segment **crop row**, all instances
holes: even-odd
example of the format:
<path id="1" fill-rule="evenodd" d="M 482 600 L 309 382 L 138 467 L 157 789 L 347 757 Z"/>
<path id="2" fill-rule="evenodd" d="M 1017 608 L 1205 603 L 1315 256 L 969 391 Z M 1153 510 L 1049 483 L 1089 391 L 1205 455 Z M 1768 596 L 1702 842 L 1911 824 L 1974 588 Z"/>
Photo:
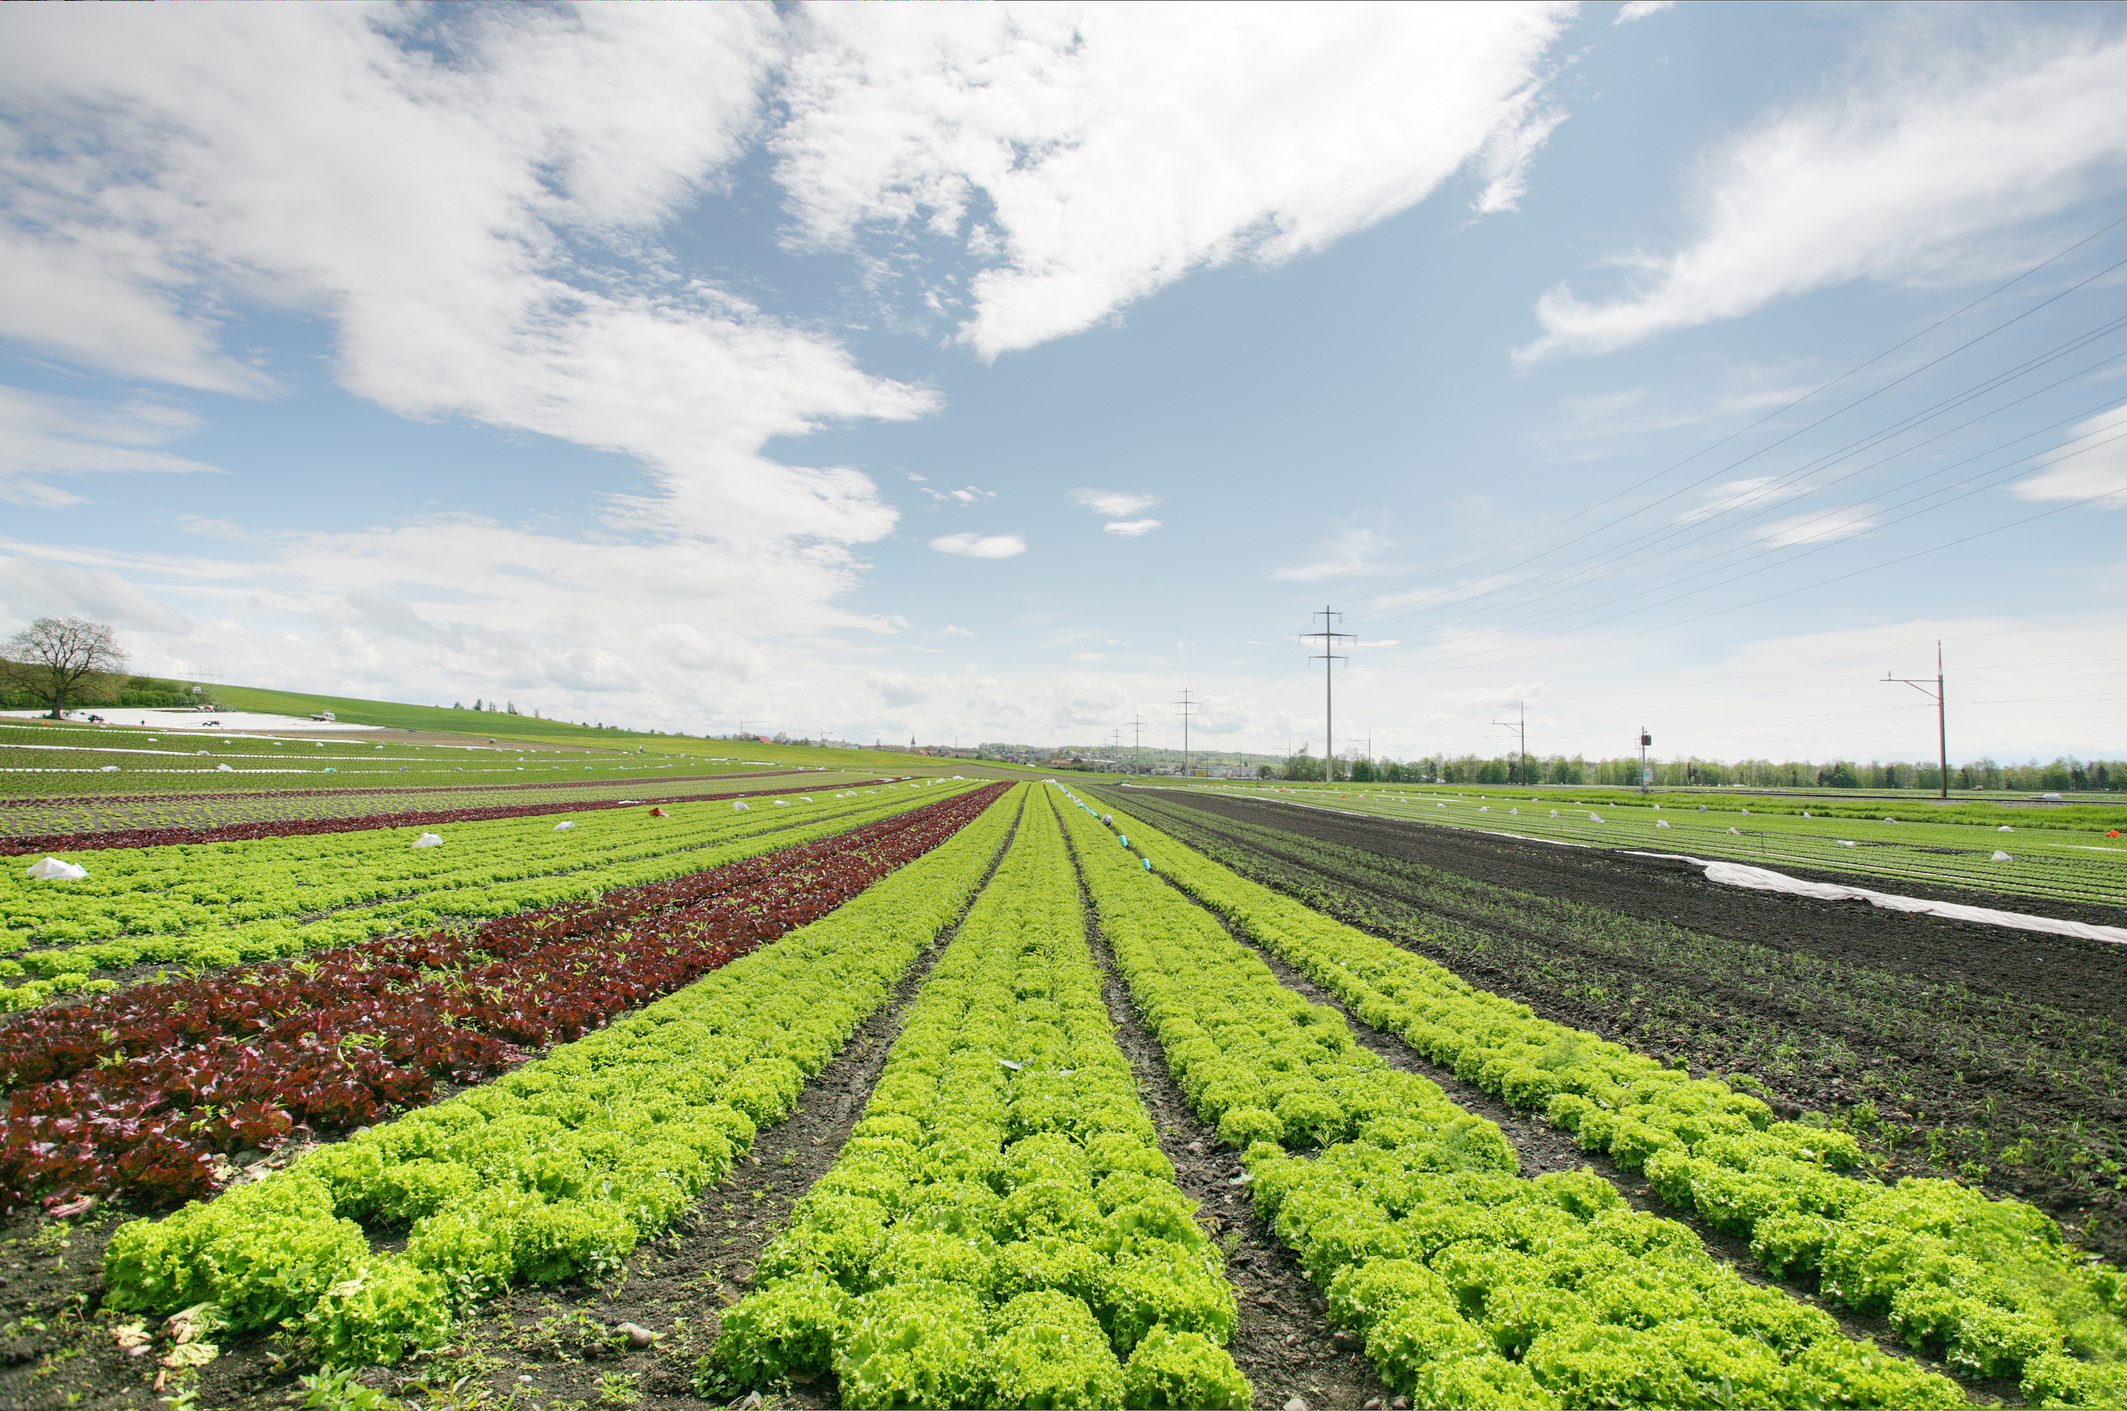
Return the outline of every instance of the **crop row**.
<path id="1" fill-rule="evenodd" d="M 1175 885 L 1345 1001 L 1365 1023 L 1402 1036 L 1414 1049 L 1516 1107 L 1534 1109 L 1628 1169 L 1643 1170 L 1664 1198 L 1750 1240 L 1753 1253 L 1773 1272 L 1816 1277 L 1824 1295 L 1858 1310 L 1883 1313 L 1908 1341 L 1977 1376 L 2021 1375 L 2026 1395 L 2074 1406 L 2127 1403 L 2127 1376 L 2116 1359 L 2127 1350 L 2127 1276 L 2081 1259 L 2045 1214 L 2016 1200 L 1995 1200 L 1949 1181 L 1908 1178 L 1889 1188 L 1834 1173 L 1859 1164 L 1860 1152 L 1848 1135 L 1807 1125 L 1769 1121 L 1762 1105 L 1715 1079 L 1698 1079 L 1579 1030 L 1534 1018 L 1525 1007 L 1475 989 L 1438 965 L 1328 918 L 1213 864 L 1139 822 L 1127 824 Z"/>
<path id="2" fill-rule="evenodd" d="M 160 1204 L 209 1195 L 217 1184 L 212 1155 L 272 1146 L 297 1126 L 342 1130 L 430 1100 L 435 1079 L 476 1082 L 550 1043 L 570 1040 L 824 914 L 942 840 L 964 821 L 966 806 L 947 801 L 824 840 L 682 878 L 457 931 L 328 951 L 310 964 L 144 986 L 0 1028 L 0 1084 L 13 1088 L 0 1121 L 0 1208 L 42 1195 L 121 1194 Z"/>
<path id="3" fill-rule="evenodd" d="M 1422 1406 L 1963 1406 L 1955 1384 L 1843 1337 L 1833 1319 L 1781 1293 L 1755 1287 L 1707 1255 L 1695 1234 L 1676 1222 L 1629 1210 L 1615 1188 L 1588 1170 L 1518 1179 L 1518 1157 L 1495 1125 L 1459 1109 L 1428 1079 L 1395 1070 L 1356 1042 L 1338 1014 L 1297 997 L 1197 904 L 1152 876 L 1088 817 L 1071 822 L 1082 870 L 1118 965 L 1188 1101 L 1243 1157 L 1258 1210 L 1330 1297 L 1332 1317 L 1361 1334 L 1382 1378 Z M 1156 868 L 1170 867 L 1168 844 L 1154 850 Z M 1770 1114 L 1738 1103 L 1746 1119 Z"/>
<path id="4" fill-rule="evenodd" d="M 325 1363 L 380 1363 L 443 1341 L 457 1310 L 518 1280 L 544 1282 L 611 1270 L 642 1240 L 664 1228 L 749 1148 L 758 1126 L 787 1117 L 803 1086 L 883 1001 L 920 952 L 959 915 L 1003 842 L 1013 811 L 994 786 L 950 802 L 972 824 L 839 909 L 626 1018 L 476 1089 L 302 1156 L 285 1170 L 158 1221 L 136 1221 L 117 1230 L 105 1250 L 106 1306 L 161 1314 L 212 1301 L 238 1331 L 282 1322 Z M 409 1231 L 402 1252 L 373 1253 L 364 1225 Z"/>
<path id="5" fill-rule="evenodd" d="M 1932 949 L 1916 950 L 1913 929 L 1866 916 L 1756 934 L 1722 896 L 1698 891 L 1687 914 L 1649 894 L 1634 900 L 1609 891 L 1599 906 L 1571 895 L 1590 880 L 1613 874 L 1599 856 L 1485 848 L 1444 853 L 1406 827 L 1354 827 L 1337 816 L 1133 797 L 1131 808 L 1205 856 L 1328 915 L 1436 960 L 1474 984 L 1512 994 L 1546 1017 L 1600 1031 L 1638 1050 L 1731 1075 L 1730 1081 L 1795 1110 L 1819 1108 L 1893 1162 L 1995 1178 L 2043 1208 L 2080 1214 L 2081 1237 L 2116 1262 L 2127 1252 L 2127 1232 L 2105 1216 L 2127 1153 L 2127 1013 L 2107 1001 L 2103 945 L 1985 946 L 1978 934 L 1942 928 Z M 2017 968 L 2042 952 L 2044 980 Z M 1419 860 L 1455 861 L 1491 881 Z"/>
<path id="6" fill-rule="evenodd" d="M 1236 1326 L 1236 1306 L 1217 1251 L 1194 1221 L 1195 1205 L 1178 1190 L 1109 1019 L 1085 933 L 1083 909 L 1053 809 L 1036 793 L 1010 852 L 924 983 L 863 1115 L 833 1168 L 796 1205 L 791 1226 L 762 1253 L 760 1290 L 724 1313 L 714 1358 L 737 1383 L 833 1370 L 843 1407 L 1105 1406 L 1247 1407 L 1251 1389 L 1222 1347 Z"/>
<path id="7" fill-rule="evenodd" d="M 624 807 L 636 800 L 548 800 L 539 802 L 409 810 L 324 817 L 288 818 L 201 826 L 179 825 L 0 838 L 0 855 L 185 845 L 202 845 L 380 829 L 425 828 L 480 821 Z M 798 785 L 776 790 L 754 791 L 726 789 L 720 792 L 660 797 L 659 802 L 677 804 L 806 792 L 811 785 Z M 854 786 L 860 788 L 885 782 L 872 778 Z"/>
<path id="8" fill-rule="evenodd" d="M 87 881 L 42 882 L 0 873 L 0 907 L 11 929 L 0 935 L 0 948 L 20 955 L 0 961 L 0 973 L 45 975 L 8 994 L 17 1008 L 43 1002 L 54 989 L 77 988 L 84 973 L 148 962 L 216 967 L 307 951 L 460 920 L 478 920 L 597 895 L 618 886 L 660 880 L 900 811 L 937 794 L 913 790 L 774 800 L 763 810 L 678 808 L 662 818 L 646 810 L 604 811 L 567 830 L 523 820 L 500 820 L 452 829 L 442 846 L 415 850 L 405 832 L 370 832 L 197 848 L 149 849 L 100 855 Z M 55 948 L 21 953 L 33 939 Z"/>

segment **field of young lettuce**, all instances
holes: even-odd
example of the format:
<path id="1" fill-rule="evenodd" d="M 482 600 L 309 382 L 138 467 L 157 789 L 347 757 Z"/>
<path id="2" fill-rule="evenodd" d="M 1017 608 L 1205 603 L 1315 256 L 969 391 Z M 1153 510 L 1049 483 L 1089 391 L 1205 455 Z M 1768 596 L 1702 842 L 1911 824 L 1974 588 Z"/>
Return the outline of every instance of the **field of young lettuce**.
<path id="1" fill-rule="evenodd" d="M 0 1023 L 0 1183 L 11 1206 L 0 1257 L 0 1402 L 28 1407 L 1151 1406 L 1902 1406 L 2127 1405 L 2127 1277 L 2044 1210 L 1970 1176 L 1901 1173 L 1879 1127 L 1794 1110 L 1746 1046 L 1724 1062 L 1492 992 L 1524 966 L 1483 940 L 1566 922 L 1577 985 L 1637 983 L 1657 938 L 1683 966 L 1720 960 L 1717 941 L 1620 913 L 1611 929 L 1496 885 L 1451 918 L 1379 852 L 1263 827 L 1131 792 L 1079 798 L 1062 786 L 916 780 L 773 796 L 451 822 L 424 849 L 402 828 L 80 852 L 91 876 L 6 891 L 19 1010 Z M 189 968 L 155 978 L 149 943 Z"/>

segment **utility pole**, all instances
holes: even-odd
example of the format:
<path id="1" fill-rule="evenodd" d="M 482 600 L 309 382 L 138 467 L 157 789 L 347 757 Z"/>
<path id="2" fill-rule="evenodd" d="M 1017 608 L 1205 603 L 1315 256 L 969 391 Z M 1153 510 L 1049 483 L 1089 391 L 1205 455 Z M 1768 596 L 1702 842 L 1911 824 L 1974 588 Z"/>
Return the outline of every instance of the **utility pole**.
<path id="1" fill-rule="evenodd" d="M 1175 703 L 1179 708 L 1184 726 L 1185 748 L 1184 770 L 1183 779 L 1191 778 L 1189 732 L 1191 714 L 1199 705 L 1192 700 L 1192 692 L 1185 687 L 1181 693 L 1181 699 Z"/>
<path id="2" fill-rule="evenodd" d="M 1526 721 L 1525 702 L 1517 702 L 1519 716 L 1517 722 L 1512 722 L 1493 720 L 1492 725 L 1519 729 L 1519 765 L 1520 783 L 1524 786 L 1529 785 L 1527 764 L 1526 743 Z"/>
<path id="3" fill-rule="evenodd" d="M 1946 741 L 1946 694 L 1941 641 L 1938 640 L 1938 673 L 1931 692 L 1925 679 L 1895 678 L 1886 673 L 1885 682 L 1907 684 L 1931 697 L 1938 706 L 1938 730 L 1940 797 L 1945 800 L 1949 798 Z"/>
<path id="4" fill-rule="evenodd" d="M 1334 783 L 1333 707 L 1332 667 L 1335 660 L 1349 658 L 1335 653 L 1334 642 L 1340 638 L 1355 638 L 1355 634 L 1333 631 L 1333 620 L 1340 619 L 1343 614 L 1333 612 L 1326 604 L 1325 609 L 1312 615 L 1323 618 L 1325 625 L 1323 630 L 1301 635 L 1322 640 L 1323 653 L 1309 659 L 1322 659 L 1325 664 L 1325 782 Z"/>
<path id="5" fill-rule="evenodd" d="M 1643 725 L 1640 732 L 1641 769 L 1641 791 L 1643 795 L 1649 793 L 1649 776 L 1646 753 L 1647 749 L 1652 743 L 1651 735 Z"/>
<path id="6" fill-rule="evenodd" d="M 1143 764 L 1142 745 L 1142 732 L 1143 724 L 1141 716 L 1134 716 L 1129 723 L 1133 731 L 1133 756 L 1135 764 L 1141 769 Z"/>

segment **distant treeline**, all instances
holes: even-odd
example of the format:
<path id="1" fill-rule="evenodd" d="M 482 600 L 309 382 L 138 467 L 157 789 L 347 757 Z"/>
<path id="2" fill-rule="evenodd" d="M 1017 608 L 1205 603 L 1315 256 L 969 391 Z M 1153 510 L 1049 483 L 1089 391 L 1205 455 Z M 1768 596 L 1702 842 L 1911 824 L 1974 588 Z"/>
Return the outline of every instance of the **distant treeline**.
<path id="1" fill-rule="evenodd" d="M 1576 755 L 1482 757 L 1468 754 L 1403 761 L 1339 757 L 1336 778 L 1362 782 L 1639 786 L 1642 766 L 1636 756 L 1591 761 Z M 1650 758 L 1646 764 L 1652 784 L 1666 786 L 1721 786 L 1939 790 L 1940 768 L 1934 763 L 1834 760 L 1828 762 L 1749 760 L 1734 763 L 1690 758 L 1661 761 Z M 2127 760 L 2081 760 L 2067 755 L 2050 762 L 2002 763 L 1986 757 L 1951 769 L 1951 789 L 2035 792 L 2119 791 L 2127 785 Z M 1265 765 L 1263 775 L 1297 781 L 1320 781 L 1324 776 L 1322 760 L 1303 753 L 1288 758 L 1280 769 Z"/>
<path id="2" fill-rule="evenodd" d="M 156 708 L 189 706 L 201 702 L 204 697 L 183 683 L 151 677 L 96 673 L 86 677 L 80 687 L 69 694 L 68 709 L 114 706 L 121 708 Z M 48 706 L 48 699 L 40 698 L 28 682 L 5 672 L 0 672 L 0 709 L 34 709 Z"/>

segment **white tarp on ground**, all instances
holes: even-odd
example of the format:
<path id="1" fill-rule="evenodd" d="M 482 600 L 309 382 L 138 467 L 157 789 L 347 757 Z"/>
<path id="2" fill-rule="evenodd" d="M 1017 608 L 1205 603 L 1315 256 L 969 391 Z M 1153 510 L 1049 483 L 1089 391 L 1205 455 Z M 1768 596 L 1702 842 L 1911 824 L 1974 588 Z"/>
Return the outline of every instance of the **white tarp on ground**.
<path id="1" fill-rule="evenodd" d="M 32 879 L 45 880 L 80 880 L 88 877 L 85 868 L 48 856 L 27 868 L 27 876 Z"/>
<path id="2" fill-rule="evenodd" d="M 1880 908 L 1934 915 L 1957 920 L 2118 944 L 2127 944 L 2127 928 L 2098 925 L 1910 897 L 1830 883 L 1811 882 L 1762 868 L 1731 862 L 1710 861 L 1683 855 L 1635 852 L 1630 855 L 1681 860 L 1704 869 L 1705 876 L 1712 882 L 1829 900 L 1863 900 Z"/>

